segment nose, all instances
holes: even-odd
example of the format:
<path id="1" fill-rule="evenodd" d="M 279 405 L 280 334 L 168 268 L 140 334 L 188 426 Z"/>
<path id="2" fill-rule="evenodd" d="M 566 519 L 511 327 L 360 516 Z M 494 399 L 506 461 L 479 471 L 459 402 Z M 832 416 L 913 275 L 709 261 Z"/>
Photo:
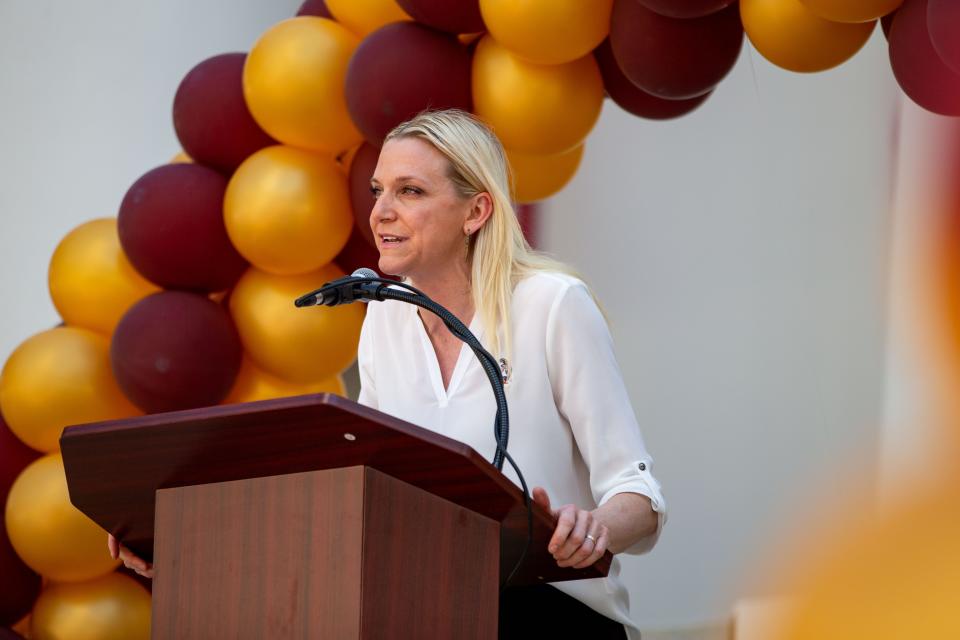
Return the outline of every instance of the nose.
<path id="1" fill-rule="evenodd" d="M 377 223 L 384 222 L 388 222 L 396 219 L 396 213 L 389 195 L 383 192 L 374 202 L 373 206 L 370 213 L 370 225 L 372 230 L 375 230 Z"/>

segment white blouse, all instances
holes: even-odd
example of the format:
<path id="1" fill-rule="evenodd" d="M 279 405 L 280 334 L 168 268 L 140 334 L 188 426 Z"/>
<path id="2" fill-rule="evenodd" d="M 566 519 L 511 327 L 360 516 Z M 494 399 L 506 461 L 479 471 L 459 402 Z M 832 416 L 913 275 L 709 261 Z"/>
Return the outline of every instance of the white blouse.
<path id="1" fill-rule="evenodd" d="M 657 532 L 625 551 L 636 554 L 646 552 L 653 546 L 666 519 L 666 505 L 651 469 L 652 460 L 648 454 L 613 352 L 612 339 L 604 319 L 582 281 L 563 274 L 543 272 L 527 278 L 515 287 L 512 305 L 513 355 L 510 380 L 506 386 L 510 423 L 508 450 L 531 488 L 542 485 L 554 506 L 570 503 L 591 510 L 619 493 L 632 492 L 648 496 L 659 517 Z M 360 403 L 466 443 L 490 461 L 495 451 L 493 428 L 496 405 L 488 379 L 470 348 L 463 344 L 447 389 L 444 389 L 436 354 L 418 314 L 418 307 L 397 301 L 370 302 L 361 333 L 358 357 L 361 384 Z M 632 628 L 628 613 L 628 593 L 619 578 L 619 565 L 615 558 L 607 578 L 554 583 L 555 587 L 583 602 L 595 610 Z M 483 344 L 485 328 L 476 313 L 470 329 Z M 503 471 L 515 484 L 520 484 L 508 463 Z"/>

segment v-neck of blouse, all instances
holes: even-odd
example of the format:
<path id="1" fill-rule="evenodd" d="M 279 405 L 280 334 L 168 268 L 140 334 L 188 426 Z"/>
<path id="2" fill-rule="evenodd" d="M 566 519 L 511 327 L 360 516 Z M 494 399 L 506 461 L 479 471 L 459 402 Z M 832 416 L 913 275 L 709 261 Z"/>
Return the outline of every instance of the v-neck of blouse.
<path id="1" fill-rule="evenodd" d="M 426 328 L 416 306 L 408 305 L 413 320 L 417 327 L 431 381 L 439 406 L 445 407 L 459 386 L 474 357 L 472 351 L 466 343 L 462 343 L 448 386 L 444 387 L 439 361 L 436 351 L 427 333 Z M 483 330 L 479 320 L 479 314 L 475 312 L 468 328 L 480 340 Z"/>

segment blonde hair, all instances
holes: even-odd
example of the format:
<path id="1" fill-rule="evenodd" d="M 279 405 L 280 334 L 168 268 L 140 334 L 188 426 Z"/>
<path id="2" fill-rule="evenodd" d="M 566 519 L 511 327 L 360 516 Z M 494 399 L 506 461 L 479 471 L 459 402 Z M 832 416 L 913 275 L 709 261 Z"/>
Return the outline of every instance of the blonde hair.
<path id="1" fill-rule="evenodd" d="M 511 199 L 512 183 L 509 165 L 502 145 L 490 128 L 471 114 L 456 109 L 423 112 L 396 127 L 386 136 L 385 140 L 413 137 L 427 141 L 449 160 L 450 178 L 461 197 L 468 198 L 486 191 L 493 202 L 492 215 L 474 236 L 472 250 L 468 255 L 471 262 L 471 290 L 475 311 L 488 329 L 485 347 L 497 358 L 510 357 L 512 353 L 512 339 L 510 323 L 512 293 L 517 283 L 534 273 L 546 271 L 563 273 L 579 277 L 570 267 L 530 247 L 524 236 Z M 503 344 L 498 333 L 498 327 L 503 330 Z"/>

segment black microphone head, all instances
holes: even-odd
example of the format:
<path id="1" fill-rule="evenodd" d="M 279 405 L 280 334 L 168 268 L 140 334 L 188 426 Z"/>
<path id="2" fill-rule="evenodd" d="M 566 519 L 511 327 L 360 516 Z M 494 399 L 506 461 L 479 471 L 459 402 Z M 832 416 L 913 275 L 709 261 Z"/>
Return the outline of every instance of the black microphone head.
<path id="1" fill-rule="evenodd" d="M 378 278 L 380 277 L 378 273 L 372 269 L 364 267 L 362 267 L 355 270 L 351 275 L 352 277 L 367 278 Z"/>

